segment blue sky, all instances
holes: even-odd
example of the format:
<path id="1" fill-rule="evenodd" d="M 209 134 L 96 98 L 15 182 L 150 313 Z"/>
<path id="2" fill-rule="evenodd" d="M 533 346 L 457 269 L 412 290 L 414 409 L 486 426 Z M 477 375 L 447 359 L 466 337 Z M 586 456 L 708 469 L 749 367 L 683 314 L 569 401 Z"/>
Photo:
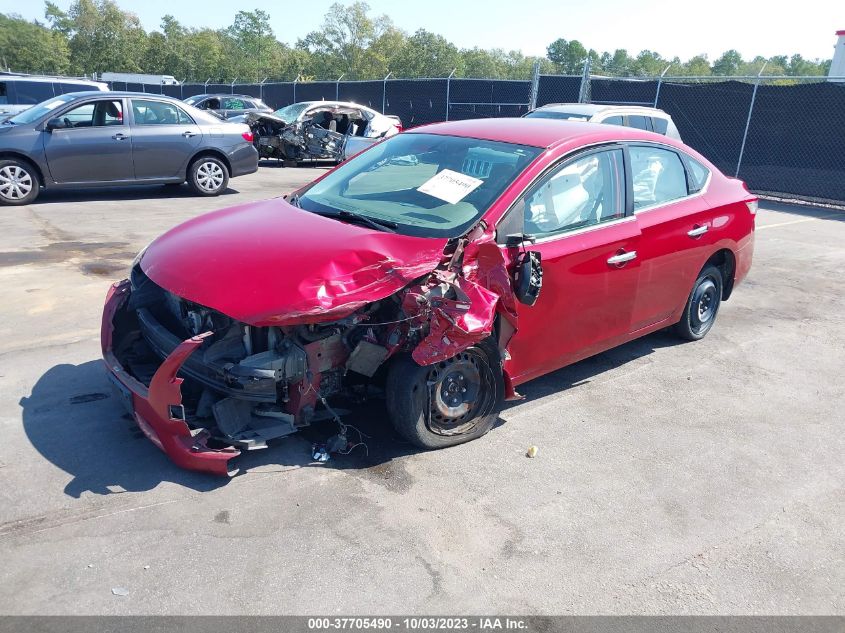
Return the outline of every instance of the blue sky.
<path id="1" fill-rule="evenodd" d="M 708 54 L 711 60 L 733 47 L 746 57 L 799 53 L 807 58 L 831 58 L 837 30 L 845 29 L 845 4 L 840 0 L 806 0 L 798 4 L 735 0 L 709 0 L 695 3 L 664 0 L 518 0 L 489 0 L 482 2 L 462 0 L 422 0 L 407 2 L 369 1 L 373 14 L 387 13 L 400 28 L 412 32 L 420 27 L 441 34 L 461 47 L 518 49 L 529 55 L 543 55 L 548 44 L 559 37 L 579 40 L 586 46 L 600 51 L 626 47 L 631 54 L 646 49 L 685 59 L 700 53 Z M 238 9 L 262 9 L 270 13 L 277 38 L 289 44 L 318 27 L 332 0 L 248 0 L 242 4 L 207 0 L 149 0 L 139 1 L 117 0 L 120 7 L 135 12 L 148 30 L 158 27 L 161 16 L 169 12 L 186 25 L 216 28 L 229 25 Z M 20 14 L 27 18 L 43 19 L 43 2 L 0 0 L 0 12 Z M 62 8 L 70 6 L 70 0 L 53 0 Z"/>

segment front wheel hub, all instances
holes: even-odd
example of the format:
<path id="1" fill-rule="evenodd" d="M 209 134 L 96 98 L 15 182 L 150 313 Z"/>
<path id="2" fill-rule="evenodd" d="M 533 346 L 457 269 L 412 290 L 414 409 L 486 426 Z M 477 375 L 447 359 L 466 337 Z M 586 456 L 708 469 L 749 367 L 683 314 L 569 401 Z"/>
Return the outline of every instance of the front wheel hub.
<path id="1" fill-rule="evenodd" d="M 434 365 L 429 372 L 427 378 L 430 396 L 429 417 L 429 427 L 432 432 L 443 435 L 454 435 L 466 433 L 472 430 L 480 417 L 487 414 L 492 396 L 492 372 L 483 355 L 474 351 L 461 352 L 452 358 Z"/>

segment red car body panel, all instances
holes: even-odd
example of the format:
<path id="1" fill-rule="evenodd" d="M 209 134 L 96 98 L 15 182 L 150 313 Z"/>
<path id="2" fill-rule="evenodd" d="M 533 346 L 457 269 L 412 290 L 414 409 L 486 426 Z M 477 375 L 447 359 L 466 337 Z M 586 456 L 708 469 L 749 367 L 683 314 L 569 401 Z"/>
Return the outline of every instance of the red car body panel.
<path id="1" fill-rule="evenodd" d="M 142 268 L 151 279 L 174 294 L 255 326 L 284 325 L 325 322 L 344 317 L 364 305 L 390 295 L 421 275 L 431 272 L 440 261 L 446 240 L 411 237 L 369 229 L 308 213 L 277 198 L 224 209 L 194 218 L 164 234 L 150 245 L 143 257 Z M 279 266 L 282 257 L 286 265 Z"/>
<path id="2" fill-rule="evenodd" d="M 154 283 L 177 296 L 253 326 L 289 326 L 335 322 L 372 303 L 397 294 L 410 325 L 429 328 L 411 355 L 421 366 L 439 362 L 497 332 L 508 398 L 517 398 L 516 385 L 676 322 L 680 317 L 696 275 L 711 257 L 723 253 L 734 271 L 726 289 L 727 293 L 748 274 L 753 252 L 754 216 L 747 203 L 755 200 L 740 181 L 726 177 L 695 151 L 666 137 L 619 126 L 527 119 L 491 119 L 427 125 L 408 132 L 472 137 L 546 148 L 485 211 L 477 226 L 460 240 L 411 237 L 373 230 L 308 213 L 279 199 L 248 204 L 196 217 L 153 241 L 140 261 L 143 271 Z M 648 142 L 676 148 L 707 166 L 713 174 L 703 192 L 604 224 L 557 236 L 526 247 L 542 254 L 543 290 L 533 307 L 517 302 L 511 281 L 519 249 L 497 244 L 497 227 L 529 187 L 550 168 L 580 149 L 627 141 Z M 146 434 L 180 466 L 220 474 L 230 473 L 228 462 L 239 453 L 235 448 L 210 449 L 208 432 L 192 430 L 178 414 L 181 403 L 179 368 L 202 343 L 202 337 L 187 338 L 165 359 L 148 387 L 131 376 L 116 357 L 112 338 L 114 317 L 126 302 L 129 282 L 123 281 L 110 290 L 103 318 L 102 349 L 108 370 L 130 394 L 136 420 Z M 315 343 L 306 345 L 309 366 L 346 362 L 342 345 L 329 349 Z M 290 394 L 291 407 L 315 406 L 321 374 L 317 373 Z M 622 265 L 609 265 L 608 257 L 636 250 L 637 258 Z M 451 299 L 429 291 L 450 287 Z M 337 358 L 320 358 L 321 350 Z M 704 234 L 688 234 L 705 226 Z M 391 355 L 398 349 L 387 344 Z"/>

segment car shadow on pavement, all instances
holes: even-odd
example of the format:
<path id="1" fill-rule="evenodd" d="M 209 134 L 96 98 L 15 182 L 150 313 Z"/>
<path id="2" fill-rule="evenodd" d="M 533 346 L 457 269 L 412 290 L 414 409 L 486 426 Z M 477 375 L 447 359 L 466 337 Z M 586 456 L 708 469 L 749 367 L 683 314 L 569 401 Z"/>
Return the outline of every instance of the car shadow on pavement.
<path id="1" fill-rule="evenodd" d="M 191 198 L 197 197 L 186 184 L 180 185 L 143 185 L 128 187 L 83 188 L 68 190 L 43 190 L 33 205 L 68 202 L 124 201 L 151 199 L 156 200 Z M 239 194 L 238 190 L 230 187 L 220 195 L 225 196 Z"/>
<path id="2" fill-rule="evenodd" d="M 213 490 L 227 484 L 229 479 L 185 470 L 176 466 L 144 436 L 113 393 L 101 360 L 93 360 L 80 365 L 64 364 L 53 366 L 35 383 L 29 396 L 21 399 L 23 426 L 28 439 L 43 457 L 73 477 L 64 489 L 67 495 L 77 498 L 87 491 L 104 495 L 127 491 L 136 492 L 151 490 L 163 482 L 172 482 L 200 492 Z M 396 434 L 388 420 L 383 400 L 374 398 L 355 406 L 339 407 L 349 442 L 357 445 L 346 454 L 332 454 L 327 463 L 312 460 L 312 445 L 323 443 L 340 429 L 334 421 L 320 421 L 292 436 L 273 443 L 267 449 L 242 453 L 234 462 L 241 474 L 278 472 L 311 466 L 358 471 L 387 485 L 403 486 L 404 468 L 395 460 L 421 451 Z M 586 384 L 598 375 L 650 354 L 657 348 L 679 345 L 679 340 L 669 333 L 659 332 L 533 380 L 519 388 L 529 401 Z M 507 409 L 520 402 L 506 403 Z M 504 424 L 500 417 L 496 426 Z"/>
<path id="3" fill-rule="evenodd" d="M 102 361 L 94 360 L 79 365 L 63 364 L 54 366 L 39 378 L 28 396 L 20 400 L 24 430 L 33 447 L 47 460 L 73 477 L 63 492 L 76 499 L 87 491 L 104 495 L 127 491 L 136 492 L 151 490 L 163 482 L 172 482 L 200 492 L 207 491 L 226 485 L 228 478 L 184 470 L 175 465 L 145 437 L 112 391 Z M 382 401 L 372 399 L 344 415 L 349 440 L 363 444 L 351 450 L 348 455 L 333 454 L 329 462 L 323 464 L 312 460 L 312 443 L 321 443 L 338 432 L 338 425 L 331 421 L 318 422 L 294 435 L 274 442 L 266 449 L 243 453 L 231 463 L 240 470 L 240 476 L 254 472 L 271 472 L 313 466 L 343 469 L 370 469 L 419 450 L 397 436 L 388 422 Z"/>
<path id="4" fill-rule="evenodd" d="M 76 499 L 87 491 L 104 495 L 125 491 L 136 492 L 151 490 L 164 481 L 170 481 L 198 491 L 207 491 L 225 484 L 228 480 L 179 469 L 143 435 L 117 398 L 113 396 L 102 361 L 96 360 L 77 365 L 67 364 L 56 365 L 39 378 L 28 397 L 20 399 L 24 431 L 35 449 L 47 460 L 73 477 L 63 492 Z"/>

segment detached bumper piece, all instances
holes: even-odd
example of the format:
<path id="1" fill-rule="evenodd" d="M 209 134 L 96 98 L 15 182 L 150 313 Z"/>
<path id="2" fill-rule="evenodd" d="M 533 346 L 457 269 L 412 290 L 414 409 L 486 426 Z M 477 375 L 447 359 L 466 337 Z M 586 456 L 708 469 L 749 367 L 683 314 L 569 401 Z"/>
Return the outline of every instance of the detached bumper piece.
<path id="1" fill-rule="evenodd" d="M 183 341 L 168 355 L 155 372 L 147 385 L 133 377 L 121 364 L 114 352 L 113 345 L 115 317 L 129 298 L 130 284 L 127 279 L 112 286 L 108 293 L 102 320 L 101 341 L 104 361 L 116 390 L 129 407 L 136 422 L 146 436 L 164 452 L 177 465 L 184 468 L 224 476 L 234 476 L 238 469 L 230 467 L 229 462 L 241 453 L 231 445 L 217 448 L 208 445 L 212 435 L 205 429 L 191 429 L 186 421 L 181 392 L 182 379 L 177 374 L 190 355 L 201 346 L 207 334 L 192 337 Z"/>

